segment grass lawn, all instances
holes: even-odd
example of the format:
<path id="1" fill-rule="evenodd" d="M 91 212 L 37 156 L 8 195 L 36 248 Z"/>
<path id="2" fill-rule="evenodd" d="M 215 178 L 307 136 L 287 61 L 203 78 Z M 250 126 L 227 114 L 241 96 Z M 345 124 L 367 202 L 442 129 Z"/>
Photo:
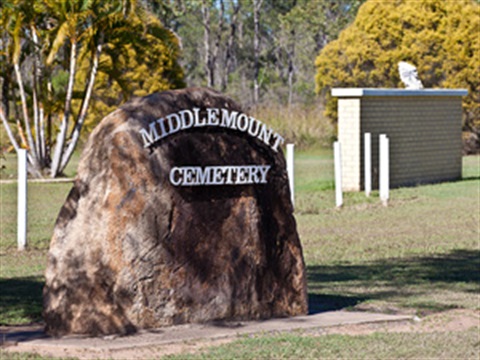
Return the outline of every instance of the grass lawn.
<path id="1" fill-rule="evenodd" d="M 12 153 L 3 153 L 0 157 L 0 179 L 5 180 L 12 180 L 17 178 L 17 159 L 16 154 Z M 64 171 L 64 177 L 71 178 L 75 176 L 79 160 L 80 160 L 80 151 L 75 151 L 72 156 Z"/>
<path id="2" fill-rule="evenodd" d="M 164 357 L 167 359 L 190 360 L 197 359 L 334 359 L 478 359 L 478 328 L 462 332 L 427 333 L 421 335 L 413 333 L 378 333 L 357 336 L 341 335 L 310 336 L 299 333 L 286 333 L 275 335 L 260 335 L 235 341 L 226 345 L 211 348 L 197 354 L 184 354 Z"/>
<path id="3" fill-rule="evenodd" d="M 310 308 L 312 312 L 341 309 L 368 310 L 392 313 L 407 313 L 422 316 L 450 309 L 463 309 L 480 310 L 480 157 L 472 156 L 463 158 L 463 181 L 391 190 L 388 208 L 381 205 L 376 191 L 367 199 L 362 192 L 344 194 L 344 208 L 335 209 L 332 153 L 327 149 L 308 153 L 297 152 L 295 164 L 295 215 L 307 265 Z M 319 337 L 300 333 L 256 336 L 206 350 L 191 358 L 358 358 L 478 358 L 480 349 L 479 327 L 467 331 L 417 334 L 401 333 L 394 334 L 380 333 L 369 335 L 327 335 Z M 0 324 L 21 324 L 40 320 L 41 294 L 48 245 L 56 217 L 72 184 L 29 184 L 29 250 L 22 253 L 16 252 L 16 184 L 1 184 L 0 190 Z"/>

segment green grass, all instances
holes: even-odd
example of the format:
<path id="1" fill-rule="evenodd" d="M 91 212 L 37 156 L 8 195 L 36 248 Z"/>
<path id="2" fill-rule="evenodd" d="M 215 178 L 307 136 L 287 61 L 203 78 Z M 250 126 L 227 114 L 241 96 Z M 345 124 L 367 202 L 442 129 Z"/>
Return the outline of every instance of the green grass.
<path id="1" fill-rule="evenodd" d="M 40 360 L 44 359 L 53 360 L 60 360 L 78 359 L 76 358 L 68 358 L 62 357 L 62 358 L 46 356 L 42 356 L 35 353 L 24 353 L 8 352 L 0 349 L 0 359 L 5 360 Z"/>
<path id="2" fill-rule="evenodd" d="M 252 359 L 449 359 L 475 360 L 479 358 L 480 352 L 478 329 L 473 328 L 466 331 L 452 332 L 412 333 L 376 333 L 369 335 L 350 336 L 346 335 L 332 335 L 314 336 L 300 332 L 249 336 L 225 345 L 207 348 L 194 354 L 185 354 L 165 356 L 161 359 L 180 360 L 209 359 L 243 359 L 247 360 Z M 28 353 L 18 354 L 8 353 L 0 350 L 0 358 L 10 360 L 57 359 Z"/>
<path id="3" fill-rule="evenodd" d="M 42 276 L 30 276 L 28 277 L 0 278 L 0 288 L 3 289 L 0 298 L 0 324 L 21 324 L 41 321 L 42 304 L 41 300 L 44 281 Z"/>
<path id="4" fill-rule="evenodd" d="M 463 177 L 462 181 L 391 190 L 389 207 L 382 206 L 376 191 L 368 199 L 361 193 L 347 193 L 344 197 L 344 206 L 339 209 L 335 208 L 332 155 L 330 150 L 317 149 L 309 152 L 297 151 L 295 164 L 296 180 L 295 214 L 307 267 L 310 308 L 312 312 L 342 309 L 365 310 L 423 315 L 455 308 L 480 310 L 480 157 L 471 156 L 463 158 Z M 16 252 L 16 184 L 4 184 L 0 185 L 0 324 L 20 324 L 40 320 L 41 294 L 47 250 L 56 217 L 72 184 L 37 184 L 29 183 L 29 250 L 21 253 Z M 210 349 L 194 358 L 313 358 L 324 357 L 347 358 L 423 357 L 436 358 L 478 358 L 479 346 L 478 328 L 472 330 L 453 333 L 407 334 L 379 334 L 360 336 L 331 335 L 319 337 L 296 333 L 292 334 L 266 335 L 243 339 L 227 345 Z"/>
<path id="5" fill-rule="evenodd" d="M 445 254 L 399 258 L 394 258 L 348 264 L 308 265 L 308 274 L 309 292 L 313 310 L 334 310 L 338 307 L 357 307 L 362 310 L 370 310 L 382 312 L 398 312 L 415 313 L 421 316 L 434 312 L 455 308 L 462 308 L 480 310 L 479 296 L 480 290 L 480 252 L 476 250 L 455 250 Z"/>
<path id="6" fill-rule="evenodd" d="M 480 190 L 479 157 L 464 157 L 463 181 L 392 190 L 388 208 L 381 205 L 376 191 L 367 199 L 363 193 L 346 193 L 344 207 L 338 210 L 334 206 L 334 189 L 327 187 L 329 177 L 318 176 L 317 180 L 304 176 L 297 182 L 296 195 L 296 215 L 298 230 L 302 241 L 307 268 L 311 309 L 321 310 L 342 307 L 369 309 L 380 311 L 413 312 L 421 314 L 453 308 L 480 309 Z M 311 167 L 322 168 L 332 177 L 332 169 L 321 155 L 311 158 L 300 154 L 296 160 L 296 175 L 307 173 Z M 315 191 L 316 187 L 325 187 L 325 191 Z"/>
<path id="7" fill-rule="evenodd" d="M 72 183 L 32 183 L 31 181 L 28 185 L 28 219 L 27 230 L 28 246 L 33 249 L 48 249 L 49 242 L 52 234 L 56 218 L 69 192 L 72 187 Z M 0 186 L 0 251 L 16 248 L 17 220 L 17 183 L 2 183 Z"/>
<path id="8" fill-rule="evenodd" d="M 164 357 L 167 359 L 283 359 L 425 359 L 478 359 L 480 355 L 478 329 L 471 329 L 463 332 L 413 333 L 376 333 L 369 335 L 354 336 L 342 335 L 308 336 L 298 333 L 285 333 L 277 335 L 261 335 L 250 338 L 246 338 L 224 345 L 210 348 L 195 354 L 184 354 Z"/>
<path id="9" fill-rule="evenodd" d="M 3 153 L 0 157 L 0 179 L 9 180 L 13 180 L 17 178 L 17 170 L 18 172 L 17 163 L 17 158 L 15 153 Z M 74 152 L 69 162 L 64 171 L 64 177 L 75 177 L 80 157 L 81 150 L 76 150 L 78 151 Z"/>
<path id="10" fill-rule="evenodd" d="M 0 324 L 23 324 L 41 320 L 42 300 L 42 290 L 44 282 L 43 274 L 45 269 L 48 248 L 57 216 L 72 186 L 72 183 L 28 183 L 28 225 L 27 229 L 28 249 L 22 252 L 17 251 L 16 237 L 17 233 L 16 225 L 17 213 L 17 183 L 0 183 Z"/>
<path id="11" fill-rule="evenodd" d="M 193 354 L 185 354 L 165 356 L 161 359 L 177 360 L 212 359 L 243 359 L 247 360 L 252 359 L 446 359 L 477 360 L 480 355 L 480 347 L 478 329 L 473 328 L 465 331 L 451 332 L 411 333 L 375 333 L 368 335 L 351 336 L 347 335 L 330 335 L 314 336 L 300 332 L 248 336 L 224 345 L 208 348 Z M 24 353 L 19 354 L 7 352 L 0 350 L 0 359 L 9 360 L 58 359 L 50 357 Z"/>

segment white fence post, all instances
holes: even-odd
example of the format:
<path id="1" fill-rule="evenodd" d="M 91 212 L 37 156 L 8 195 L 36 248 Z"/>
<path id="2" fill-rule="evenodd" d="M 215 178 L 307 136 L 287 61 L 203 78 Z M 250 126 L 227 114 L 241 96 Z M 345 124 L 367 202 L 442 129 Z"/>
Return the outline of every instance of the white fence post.
<path id="1" fill-rule="evenodd" d="M 17 236 L 18 250 L 24 250 L 27 245 L 27 150 L 23 149 L 19 149 L 17 153 L 18 157 L 18 193 L 17 222 Z"/>
<path id="2" fill-rule="evenodd" d="M 342 164 L 341 155 L 341 147 L 340 143 L 338 141 L 334 142 L 334 158 L 335 170 L 334 168 L 335 176 L 335 192 L 336 206 L 340 208 L 343 204 L 342 181 L 342 175 L 341 162 Z"/>
<path id="3" fill-rule="evenodd" d="M 294 194 L 294 144 L 287 144 L 286 147 L 286 151 L 287 171 L 291 196 L 292 205 L 294 205 L 295 204 L 294 199 L 295 199 Z"/>
<path id="4" fill-rule="evenodd" d="M 388 205 L 389 195 L 389 140 L 386 134 L 381 134 L 379 138 L 379 186 L 380 198 L 384 206 Z"/>
<path id="5" fill-rule="evenodd" d="M 365 193 L 367 197 L 369 197 L 371 193 L 372 188 L 371 175 L 371 134 L 369 133 L 365 133 L 364 136 L 364 181 Z"/>

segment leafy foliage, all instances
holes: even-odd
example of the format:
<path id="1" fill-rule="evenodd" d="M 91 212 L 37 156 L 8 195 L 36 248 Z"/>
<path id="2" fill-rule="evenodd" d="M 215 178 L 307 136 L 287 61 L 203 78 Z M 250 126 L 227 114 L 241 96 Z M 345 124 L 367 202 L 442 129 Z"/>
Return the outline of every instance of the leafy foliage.
<path id="1" fill-rule="evenodd" d="M 54 1 L 5 0 L 0 5 L 0 68 L 1 98 L 0 117 L 10 142 L 17 151 L 22 147 L 28 149 L 29 171 L 34 177 L 42 177 L 49 173 L 53 177 L 60 175 L 67 165 L 76 147 L 85 124 L 91 127 L 95 124 L 91 116 L 86 118 L 92 97 L 100 117 L 132 95 L 143 95 L 149 92 L 183 86 L 183 72 L 178 62 L 179 54 L 179 40 L 144 8 L 143 4 L 134 0 L 102 0 Z"/>
<path id="2" fill-rule="evenodd" d="M 183 47 L 182 62 L 189 85 L 210 86 L 225 92 L 247 106 L 258 105 L 254 95 L 254 83 L 256 76 L 259 88 L 259 103 L 269 104 L 273 102 L 288 105 L 303 103 L 316 103 L 314 85 L 315 66 L 312 60 L 327 43 L 336 38 L 341 30 L 352 21 L 359 7 L 365 0 L 264 0 L 260 1 L 216 0 L 160 0 L 144 0 L 161 21 L 176 32 L 182 40 Z M 259 7 L 257 32 L 255 26 L 254 11 L 255 3 Z M 258 49 L 258 65 L 255 60 L 255 39 L 258 35 L 259 40 Z M 203 8 L 208 8 L 209 18 L 202 15 Z M 207 65 L 207 59 L 215 58 L 215 63 Z M 214 73 L 214 81 L 209 83 L 209 74 Z M 210 35 L 206 36 L 205 29 L 208 25 Z"/>
<path id="3" fill-rule="evenodd" d="M 87 116 L 85 136 L 95 127 L 102 118 L 133 96 L 144 96 L 156 92 L 176 88 L 185 87 L 183 70 L 178 62 L 180 54 L 179 40 L 172 32 L 164 28 L 158 20 L 152 16 L 146 16 L 142 19 L 132 19 L 126 28 L 122 29 L 116 33 L 110 35 L 109 41 L 100 58 L 100 66 L 95 85 L 90 114 Z M 84 60 L 79 74 L 88 72 L 88 59 Z M 128 43 L 124 39 L 128 37 Z"/>
<path id="4" fill-rule="evenodd" d="M 480 38 L 478 34 L 480 27 L 480 6 L 472 0 L 447 1 L 439 0 L 412 0 L 382 1 L 368 0 L 360 9 L 354 23 L 341 33 L 338 40 L 332 41 L 320 53 L 316 60 L 317 71 L 316 78 L 317 92 L 326 95 L 326 112 L 329 117 L 336 120 L 336 102 L 329 94 L 331 87 L 402 87 L 397 68 L 398 61 L 412 62 L 417 67 L 419 76 L 425 88 L 468 88 L 469 94 L 463 101 L 464 115 L 464 128 L 480 133 L 480 58 Z"/>

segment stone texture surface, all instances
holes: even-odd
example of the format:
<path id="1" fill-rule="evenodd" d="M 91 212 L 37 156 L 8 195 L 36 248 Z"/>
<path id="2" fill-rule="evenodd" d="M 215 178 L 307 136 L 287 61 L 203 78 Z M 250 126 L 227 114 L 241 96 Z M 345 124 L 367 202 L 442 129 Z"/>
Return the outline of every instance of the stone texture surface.
<path id="1" fill-rule="evenodd" d="M 228 98 L 208 89 L 188 89 L 159 93 L 133 101 L 106 117 L 91 135 L 82 156 L 74 185 L 58 217 L 50 247 L 44 292 L 44 316 L 47 333 L 58 336 L 69 334 L 128 334 L 137 330 L 177 324 L 218 320 L 249 320 L 307 314 L 306 280 L 302 251 L 291 204 L 284 158 L 281 152 L 276 153 L 257 139 L 233 130 L 212 128 L 186 130 L 161 140 L 153 148 L 144 148 L 139 130 L 147 127 L 151 121 L 182 109 L 215 107 L 241 111 L 240 107 Z M 248 164 L 271 165 L 267 185 L 173 187 L 168 180 L 169 170 L 175 166 L 243 165 Z"/>

